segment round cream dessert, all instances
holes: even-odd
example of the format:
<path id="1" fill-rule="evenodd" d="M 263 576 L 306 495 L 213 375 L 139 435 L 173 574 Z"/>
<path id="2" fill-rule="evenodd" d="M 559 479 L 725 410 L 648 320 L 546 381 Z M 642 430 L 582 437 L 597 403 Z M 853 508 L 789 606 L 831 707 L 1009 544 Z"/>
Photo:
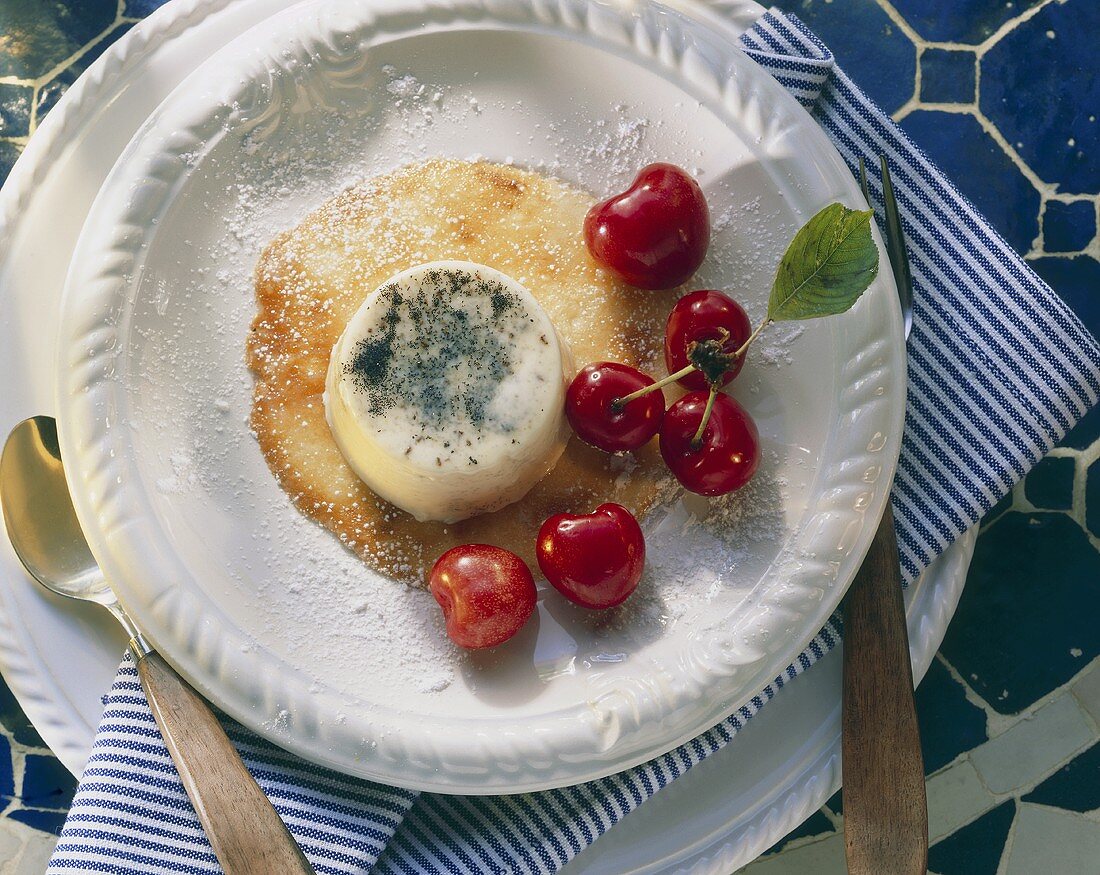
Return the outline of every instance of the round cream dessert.
<path id="1" fill-rule="evenodd" d="M 326 379 L 325 408 L 332 435 L 349 465 L 376 494 L 419 519 L 451 523 L 500 508 L 519 499 L 552 468 L 564 449 L 569 433 L 564 417 L 564 393 L 573 370 L 569 354 L 545 312 L 522 285 L 495 269 L 469 262 L 437 260 L 396 274 L 366 298 L 333 348 Z"/>

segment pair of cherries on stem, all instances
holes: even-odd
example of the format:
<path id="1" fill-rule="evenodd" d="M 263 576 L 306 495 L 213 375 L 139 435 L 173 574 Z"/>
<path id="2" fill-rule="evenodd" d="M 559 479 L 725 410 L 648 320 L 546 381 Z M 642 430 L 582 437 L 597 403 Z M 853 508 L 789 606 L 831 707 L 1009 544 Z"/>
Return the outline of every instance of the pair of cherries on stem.
<path id="1" fill-rule="evenodd" d="M 590 514 L 555 514 L 542 524 L 536 540 L 537 563 L 547 580 L 569 600 L 588 609 L 603 609 L 619 605 L 636 589 L 642 574 L 646 554 L 643 534 L 637 520 L 625 507 L 607 502 Z M 494 545 L 468 544 L 449 549 L 436 562 L 429 575 L 429 588 L 443 610 L 448 635 L 456 644 L 469 649 L 491 648 L 514 636 L 533 613 L 538 597 L 533 578 L 525 562 L 518 555 Z"/>
<path id="2" fill-rule="evenodd" d="M 588 365 L 575 377 L 566 393 L 566 417 L 581 440 L 608 452 L 636 451 L 660 432 L 660 451 L 667 466 L 687 490 L 707 496 L 720 496 L 745 486 L 759 463 L 759 436 L 752 418 L 734 399 L 718 390 L 737 376 L 743 366 L 745 350 L 755 337 L 746 312 L 734 301 L 717 290 L 698 290 L 680 299 L 670 313 L 666 327 L 664 349 L 669 376 L 658 382 L 637 369 L 619 363 L 601 362 Z M 691 390 L 666 410 L 662 387 L 676 381 Z"/>

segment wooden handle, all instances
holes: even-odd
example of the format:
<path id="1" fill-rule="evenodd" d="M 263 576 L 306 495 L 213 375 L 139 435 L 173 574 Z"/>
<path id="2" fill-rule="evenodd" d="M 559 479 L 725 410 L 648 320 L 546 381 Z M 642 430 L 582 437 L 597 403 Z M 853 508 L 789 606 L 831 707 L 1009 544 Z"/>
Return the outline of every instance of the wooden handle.
<path id="1" fill-rule="evenodd" d="M 314 872 L 272 805 L 248 771 L 208 705 L 156 652 L 138 658 L 137 668 L 151 708 L 187 793 L 217 857 L 226 875 L 290 875 Z"/>
<path id="2" fill-rule="evenodd" d="M 868 553 L 845 598 L 842 743 L 844 828 L 849 875 L 925 875 L 927 870 L 928 828 L 923 762 L 913 694 L 913 682 L 893 518 L 889 504 Z"/>

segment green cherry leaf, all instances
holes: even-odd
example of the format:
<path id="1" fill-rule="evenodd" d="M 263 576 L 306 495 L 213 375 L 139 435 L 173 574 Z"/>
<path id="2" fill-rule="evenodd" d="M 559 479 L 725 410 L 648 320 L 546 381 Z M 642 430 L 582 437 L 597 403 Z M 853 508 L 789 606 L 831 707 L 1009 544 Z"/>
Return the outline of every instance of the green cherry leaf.
<path id="1" fill-rule="evenodd" d="M 869 286 L 877 274 L 879 254 L 870 230 L 871 211 L 850 210 L 839 203 L 832 203 L 816 214 L 798 231 L 781 260 L 770 296 L 767 317 L 769 321 L 794 321 L 839 314 L 849 309 Z"/>

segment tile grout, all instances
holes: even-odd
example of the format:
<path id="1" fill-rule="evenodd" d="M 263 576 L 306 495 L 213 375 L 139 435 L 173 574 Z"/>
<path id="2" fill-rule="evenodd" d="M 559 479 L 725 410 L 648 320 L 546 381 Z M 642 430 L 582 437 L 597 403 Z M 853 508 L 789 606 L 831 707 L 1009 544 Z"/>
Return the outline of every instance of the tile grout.
<path id="1" fill-rule="evenodd" d="M 1005 838 L 997 868 L 997 875 L 1005 875 L 1010 859 L 1020 812 L 1020 802 L 1017 800 L 1014 807 L 1013 818 Z"/>

